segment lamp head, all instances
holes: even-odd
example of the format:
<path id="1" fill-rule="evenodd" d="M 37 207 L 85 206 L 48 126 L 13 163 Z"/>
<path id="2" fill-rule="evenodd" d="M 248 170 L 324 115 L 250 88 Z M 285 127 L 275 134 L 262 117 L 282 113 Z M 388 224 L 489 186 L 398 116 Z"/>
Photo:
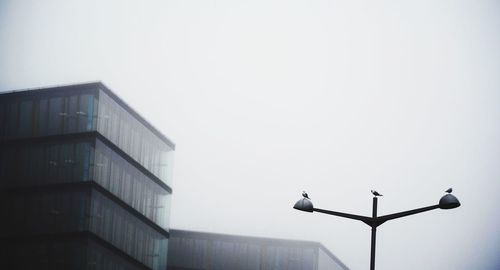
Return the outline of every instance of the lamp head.
<path id="1" fill-rule="evenodd" d="M 303 198 L 296 202 L 293 208 L 302 211 L 309 212 L 313 212 L 313 205 L 310 199 Z"/>
<path id="2" fill-rule="evenodd" d="M 441 198 L 439 202 L 439 207 L 442 209 L 451 209 L 459 207 L 461 205 L 457 198 L 453 195 L 451 194 L 447 194 Z"/>

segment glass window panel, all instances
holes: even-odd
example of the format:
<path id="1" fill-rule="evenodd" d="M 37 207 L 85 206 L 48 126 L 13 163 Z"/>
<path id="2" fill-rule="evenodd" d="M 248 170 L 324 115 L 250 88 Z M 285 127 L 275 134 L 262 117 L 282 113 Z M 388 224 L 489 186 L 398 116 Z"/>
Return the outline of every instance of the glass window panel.
<path id="1" fill-rule="evenodd" d="M 31 100 L 25 100 L 20 103 L 20 110 L 19 131 L 19 135 L 25 137 L 23 136 L 28 136 L 32 134 L 33 126 L 33 101 Z"/>
<path id="2" fill-rule="evenodd" d="M 109 137 L 111 141 L 118 145 L 119 139 L 119 131 L 120 131 L 119 127 L 120 123 L 119 114 L 119 105 L 114 102 L 110 101 L 109 105 L 110 123 Z"/>
<path id="3" fill-rule="evenodd" d="M 97 112 L 95 104 L 97 100 L 94 93 L 93 95 L 86 90 L 79 95 L 65 96 L 55 96 L 51 93 L 26 97 L 10 97 L 3 99 L 0 111 L 0 123 L 3 128 L 0 131 L 0 137 L 31 136 L 35 135 L 40 136 L 95 130 L 95 120 Z"/>
<path id="4" fill-rule="evenodd" d="M 98 131 L 156 176 L 169 185 L 171 184 L 172 173 L 173 149 L 165 143 L 154 133 L 102 91 L 100 91 L 98 104 L 99 116 Z"/>
<path id="5" fill-rule="evenodd" d="M 72 144 L 65 144 L 60 146 L 60 162 L 58 180 L 60 182 L 64 182 L 73 180 L 73 168 L 75 164 L 74 145 Z"/>
<path id="6" fill-rule="evenodd" d="M 94 96 L 89 94 L 84 94 L 86 95 L 81 95 L 79 99 L 79 108 L 77 112 L 76 111 L 76 116 L 78 120 L 78 131 L 88 131 L 92 130 L 93 125 L 94 105 Z"/>
<path id="7" fill-rule="evenodd" d="M 91 153 L 92 151 L 89 143 L 78 143 L 76 146 L 74 170 L 74 176 L 75 181 L 88 181 L 90 177 L 91 173 Z"/>
<path id="8" fill-rule="evenodd" d="M 57 179 L 58 172 L 58 168 L 61 166 L 59 158 L 58 159 L 59 153 L 59 146 L 57 145 L 51 145 L 46 148 L 46 154 L 47 158 L 45 160 L 47 161 L 48 167 L 48 175 L 47 180 L 51 182 L 55 179 Z"/>
<path id="9" fill-rule="evenodd" d="M 3 258 L 0 262 L 0 269 L 55 269 L 53 270 L 65 269 L 84 270 L 91 269 L 95 270 L 95 268 L 87 268 L 86 252 L 87 246 L 86 241 L 59 239 L 52 239 L 50 240 L 28 241 L 27 240 L 9 243 L 9 247 L 2 251 Z"/>
<path id="10" fill-rule="evenodd" d="M 105 240 L 110 242 L 117 247 L 125 251 L 132 251 L 127 253 L 146 265 L 155 269 L 165 269 L 167 256 L 166 244 L 167 238 L 162 235 L 135 217 L 127 211 L 107 198 L 97 191 L 93 191 L 91 198 L 91 231 L 97 234 Z M 124 237 L 125 233 L 130 233 L 130 230 L 134 232 L 135 237 Z M 136 248 L 126 248 L 132 245 Z M 154 247 L 160 247 L 159 251 Z M 97 218 L 97 221 L 92 220 Z"/>
<path id="11" fill-rule="evenodd" d="M 141 231 L 141 241 L 155 243 L 159 249 L 155 250 L 148 246 L 141 254 L 149 254 L 153 251 L 157 251 L 165 255 L 155 260 L 150 256 L 135 258 L 154 269 L 166 269 L 166 247 L 167 239 L 150 228 L 104 197 L 95 195 L 91 201 L 87 192 L 79 191 L 68 191 L 64 192 L 49 192 L 14 195 L 10 194 L 0 198 L 2 209 L 4 218 L 0 224 L 0 236 L 22 234 L 28 231 L 35 233 L 45 234 L 74 232 L 91 230 L 95 232 L 96 227 L 89 227 L 85 225 L 87 219 L 90 215 L 92 220 L 104 219 L 96 215 L 92 215 L 88 207 L 92 206 L 92 212 L 98 212 L 102 208 L 108 209 L 109 216 L 104 217 L 114 221 L 115 228 L 119 237 L 113 240 L 112 244 L 121 249 L 121 244 L 140 246 L 125 236 L 123 229 L 127 223 L 130 231 Z M 0 269 L 12 269 L 12 267 L 2 267 L 14 261 L 9 261 L 11 257 L 15 257 L 16 269 L 73 269 L 136 270 L 134 266 L 123 260 L 120 255 L 101 246 L 92 240 L 82 240 L 50 238 L 50 244 L 44 240 L 32 241 L 16 241 L 9 244 L 9 248 L 0 250 L 3 260 L 0 260 Z M 103 266 L 99 268 L 89 267 L 99 265 Z M 99 234 L 106 241 L 111 241 Z M 29 259 L 33 262 L 23 262 Z"/>
<path id="12" fill-rule="evenodd" d="M 7 106 L 7 113 L 5 131 L 6 133 L 6 137 L 12 137 L 16 135 L 17 135 L 18 115 L 18 103 L 14 101 L 8 103 Z"/>
<path id="13" fill-rule="evenodd" d="M 170 210 L 170 194 L 151 179 L 112 150 L 99 140 L 97 140 L 95 150 L 95 160 L 94 180 L 99 184 L 129 205 L 163 228 L 168 229 Z"/>
<path id="14" fill-rule="evenodd" d="M 0 166 L 2 173 L 2 181 L 0 181 L 0 186 L 15 185 L 19 186 L 29 184 L 44 185 L 59 182 L 84 181 L 88 181 L 93 169 L 93 151 L 90 142 L 86 141 L 70 142 L 58 144 L 32 143 L 30 144 L 12 144 L 1 148 L 2 156 L 6 157 Z"/>
<path id="15" fill-rule="evenodd" d="M 66 114 L 64 118 L 64 129 L 65 133 L 69 133 L 76 132 L 77 130 L 76 125 L 78 114 L 77 115 L 78 96 L 72 95 L 74 96 L 66 97 L 65 99 L 66 105 L 65 103 L 66 111 L 65 109 Z"/>
<path id="16" fill-rule="evenodd" d="M 5 137 L 5 133 L 6 119 L 7 113 L 6 108 L 7 110 L 6 101 L 7 100 L 4 100 L 0 99 L 0 127 L 4 127 L 0 129 L 0 138 L 1 138 Z"/>
<path id="17" fill-rule="evenodd" d="M 47 233 L 70 232 L 82 227 L 81 224 L 85 221 L 82 217 L 85 215 L 79 210 L 79 204 L 86 205 L 84 201 L 85 192 L 76 191 L 68 191 L 62 192 L 58 191 L 48 192 L 27 193 L 21 194 L 10 194 L 1 199 L 10 201 L 8 208 L 2 209 L 4 217 L 9 217 L 2 220 L 9 221 L 2 226 L 6 225 L 8 227 L 0 232 L 4 237 L 7 234 L 11 235 L 22 234 L 28 231 L 32 233 Z M 71 202 L 77 200 L 78 204 Z"/>
<path id="18" fill-rule="evenodd" d="M 5 148 L 0 148 L 0 179 L 4 179 L 4 182 L 7 178 L 7 152 Z"/>
<path id="19" fill-rule="evenodd" d="M 43 98 L 39 100 L 38 109 L 36 113 L 37 121 L 37 132 L 36 134 L 40 136 L 47 135 L 47 128 L 48 124 L 47 120 L 48 112 L 48 100 L 44 98 Z"/>
<path id="20" fill-rule="evenodd" d="M 105 248 L 98 244 L 93 241 L 89 241 L 87 253 L 88 253 L 88 259 L 87 264 L 89 268 L 85 269 L 94 270 L 137 270 L 139 269 L 115 253 Z"/>
<path id="21" fill-rule="evenodd" d="M 26 182 L 26 184 L 30 184 L 36 181 L 37 174 L 36 176 L 35 172 L 37 167 L 37 163 L 38 163 L 36 159 L 38 147 L 36 146 L 31 146 L 33 147 L 28 147 L 24 149 L 26 157 L 25 155 L 24 167 L 30 169 L 24 169 L 22 170 L 26 172 L 24 176 L 23 182 Z"/>
<path id="22" fill-rule="evenodd" d="M 49 116 L 48 127 L 48 134 L 52 135 L 53 134 L 60 134 L 61 132 L 61 128 L 63 119 L 67 116 L 67 114 L 63 109 L 63 98 L 61 97 L 52 97 L 49 101 L 49 113 L 48 118 Z"/>

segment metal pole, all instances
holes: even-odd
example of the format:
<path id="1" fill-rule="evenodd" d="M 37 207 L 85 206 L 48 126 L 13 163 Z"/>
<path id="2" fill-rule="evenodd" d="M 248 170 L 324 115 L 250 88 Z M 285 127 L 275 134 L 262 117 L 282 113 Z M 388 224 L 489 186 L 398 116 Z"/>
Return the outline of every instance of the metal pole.
<path id="1" fill-rule="evenodd" d="M 376 229 L 377 225 L 375 223 L 370 227 L 372 227 L 371 242 L 371 253 L 370 266 L 370 270 L 375 270 L 375 256 L 376 236 Z M 376 220 L 377 216 L 377 197 L 374 197 L 373 199 L 373 203 L 372 214 L 373 220 Z"/>
<path id="2" fill-rule="evenodd" d="M 387 221 L 419 213 L 428 211 L 439 208 L 444 209 L 450 209 L 459 207 L 461 205 L 457 198 L 450 194 L 447 194 L 440 199 L 439 204 L 391 214 L 378 217 L 377 214 L 377 196 L 373 197 L 372 217 L 363 216 L 340 212 L 317 208 L 314 208 L 312 203 L 309 199 L 303 198 L 296 203 L 293 208 L 301 211 L 310 212 L 317 212 L 361 221 L 372 228 L 371 239 L 371 247 L 370 270 L 375 270 L 375 261 L 376 239 L 376 228 Z"/>

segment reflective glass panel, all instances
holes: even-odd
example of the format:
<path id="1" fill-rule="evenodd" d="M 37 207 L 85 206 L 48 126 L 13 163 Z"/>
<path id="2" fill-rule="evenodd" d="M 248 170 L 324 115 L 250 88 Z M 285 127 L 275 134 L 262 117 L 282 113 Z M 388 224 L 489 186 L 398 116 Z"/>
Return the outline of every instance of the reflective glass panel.
<path id="1" fill-rule="evenodd" d="M 41 136 L 48 134 L 47 127 L 48 129 L 48 120 L 47 122 L 48 116 L 48 99 L 46 98 L 41 98 L 38 102 L 38 107 L 35 114 L 36 120 L 37 118 L 36 125 L 36 135 Z"/>
<path id="2" fill-rule="evenodd" d="M 91 198 L 90 221 L 90 230 L 122 250 L 126 253 L 140 261 L 153 269 L 166 269 L 167 251 L 167 244 L 168 239 L 135 217 L 127 211 L 97 191 L 93 191 Z"/>
<path id="3" fill-rule="evenodd" d="M 27 231 L 31 234 L 43 234 L 66 233 L 90 231 L 142 263 L 155 270 L 166 270 L 167 250 L 167 238 L 155 230 L 114 202 L 97 191 L 90 190 L 52 190 L 28 193 L 9 194 L 0 198 L 0 209 L 5 217 L 0 224 L 0 237 L 12 237 L 18 235 L 25 235 Z"/>
<path id="4" fill-rule="evenodd" d="M 89 93 L 94 91 L 91 89 L 86 89 L 79 93 L 74 91 L 64 92 L 48 93 L 9 97 L 0 97 L 2 104 L 0 108 L 0 123 L 4 128 L 0 133 L 1 138 L 12 138 L 36 136 L 42 136 L 63 134 L 95 130 L 96 126 L 95 120 L 97 116 L 95 94 Z"/>
<path id="5" fill-rule="evenodd" d="M 32 135 L 33 127 L 33 101 L 31 100 L 25 100 L 20 103 L 20 109 L 19 130 L 19 135 L 24 137 Z"/>
<path id="6" fill-rule="evenodd" d="M 48 135 L 59 134 L 61 134 L 61 130 L 62 122 L 63 118 L 68 114 L 64 112 L 63 105 L 64 105 L 62 97 L 52 97 L 49 101 L 49 113 L 48 118 L 49 122 L 48 129 Z"/>
<path id="7" fill-rule="evenodd" d="M 99 92 L 99 100 L 97 130 L 135 160 L 168 185 L 171 185 L 172 172 L 173 166 L 173 149 L 164 142 L 139 120 L 102 91 Z"/>
<path id="8" fill-rule="evenodd" d="M 57 144 L 51 143 L 29 143 L 7 145 L 0 148 L 0 154 L 2 157 L 3 161 L 0 165 L 0 169 L 1 176 L 0 187 L 38 185 L 44 185 L 56 183 L 86 181 L 90 180 L 90 176 L 92 172 L 93 145 L 92 141 L 78 140 L 80 141 L 73 141 L 61 142 Z"/>
<path id="9" fill-rule="evenodd" d="M 151 179 L 130 163 L 99 140 L 97 139 L 95 149 L 95 165 L 93 178 L 96 182 L 157 224 L 168 230 L 170 209 L 170 193 L 157 184 Z"/>
<path id="10" fill-rule="evenodd" d="M 87 140 L 78 140 L 55 143 L 26 143 L 1 147 L 0 152 L 2 159 L 0 166 L 0 187 L 12 187 L 86 181 L 93 180 L 133 208 L 164 229 L 168 230 L 169 222 L 171 194 L 130 163 L 99 140 L 89 139 Z"/>

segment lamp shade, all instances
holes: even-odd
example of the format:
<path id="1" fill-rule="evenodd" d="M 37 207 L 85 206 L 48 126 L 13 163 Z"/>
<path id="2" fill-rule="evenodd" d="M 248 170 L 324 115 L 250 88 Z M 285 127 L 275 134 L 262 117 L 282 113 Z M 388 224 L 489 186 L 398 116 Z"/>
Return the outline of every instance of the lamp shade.
<path id="1" fill-rule="evenodd" d="M 439 203 L 439 207 L 442 209 L 451 209 L 459 207 L 461 205 L 457 198 L 453 195 L 451 194 L 447 194 L 440 199 Z"/>
<path id="2" fill-rule="evenodd" d="M 302 211 L 309 212 L 313 212 L 313 205 L 310 199 L 303 198 L 296 202 L 293 208 Z"/>

